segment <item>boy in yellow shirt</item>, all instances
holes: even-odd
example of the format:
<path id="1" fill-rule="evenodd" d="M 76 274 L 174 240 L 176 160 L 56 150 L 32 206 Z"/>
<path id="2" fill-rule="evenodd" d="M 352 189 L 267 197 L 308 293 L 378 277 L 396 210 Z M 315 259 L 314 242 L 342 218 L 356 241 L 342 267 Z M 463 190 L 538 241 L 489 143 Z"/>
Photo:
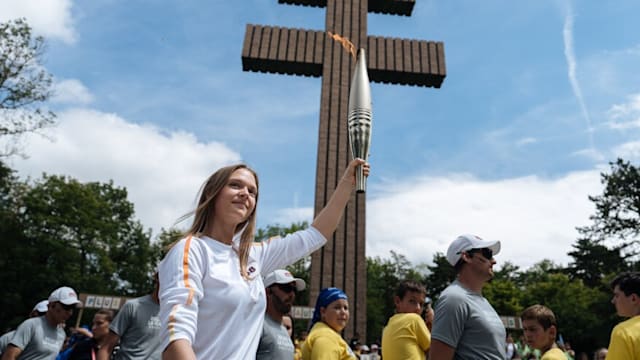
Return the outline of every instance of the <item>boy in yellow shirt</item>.
<path id="1" fill-rule="evenodd" d="M 554 313 L 548 308 L 542 305 L 537 304 L 529 307 L 522 312 L 521 317 L 525 338 L 528 345 L 533 348 L 541 351 L 542 355 L 541 360 L 566 360 L 567 358 L 562 350 L 556 345 L 557 327 L 557 322 Z"/>
<path id="2" fill-rule="evenodd" d="M 611 286 L 614 295 L 611 302 L 615 305 L 617 314 L 628 319 L 615 326 L 612 332 L 608 352 L 606 356 L 607 360 L 640 360 L 640 272 L 627 272 L 619 275 L 612 281 Z"/>
<path id="3" fill-rule="evenodd" d="M 425 302 L 426 294 L 426 290 L 424 286 L 414 281 L 402 281 L 397 289 L 394 297 L 394 301 L 396 309 L 396 314 L 391 317 L 383 331 L 382 340 L 382 358 L 386 360 L 424 360 L 431 343 L 431 335 L 421 314 Z"/>

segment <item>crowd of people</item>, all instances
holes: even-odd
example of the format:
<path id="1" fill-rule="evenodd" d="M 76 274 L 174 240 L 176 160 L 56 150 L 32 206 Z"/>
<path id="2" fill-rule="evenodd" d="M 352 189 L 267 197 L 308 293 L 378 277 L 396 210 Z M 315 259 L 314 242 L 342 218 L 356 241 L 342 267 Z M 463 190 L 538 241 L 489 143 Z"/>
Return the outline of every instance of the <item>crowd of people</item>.
<path id="1" fill-rule="evenodd" d="M 69 337 L 61 327 L 81 304 L 75 291 L 67 286 L 53 291 L 47 300 L 37 304 L 32 314 L 13 332 L 0 337 L 1 360 L 24 359 L 137 359 L 304 359 L 420 360 L 485 359 L 494 360 L 527 359 L 558 360 L 577 359 L 568 345 L 559 339 L 557 322 L 552 310 L 540 304 L 531 306 L 522 312 L 523 342 L 513 343 L 496 311 L 482 294 L 483 288 L 493 276 L 494 257 L 501 249 L 500 241 L 487 241 L 473 235 L 461 235 L 449 245 L 446 256 L 457 277 L 440 295 L 434 308 L 423 285 L 412 281 L 401 281 L 394 295 L 395 313 L 388 321 L 381 335 L 381 342 L 370 346 L 346 342 L 341 334 L 349 321 L 349 298 L 340 288 L 324 288 L 317 297 L 308 333 L 294 339 L 291 309 L 297 292 L 305 290 L 305 282 L 283 269 L 323 246 L 336 229 L 354 188 L 356 168 L 361 167 L 368 176 L 370 166 L 360 159 L 355 159 L 348 166 L 324 208 L 318 214 L 309 228 L 286 236 L 257 243 L 253 238 L 256 225 L 256 208 L 259 195 L 258 175 L 244 164 L 223 167 L 210 176 L 202 187 L 192 223 L 184 238 L 174 243 L 158 267 L 155 289 L 151 294 L 127 301 L 115 315 L 109 309 L 96 312 L 91 327 L 75 329 Z M 609 346 L 593 355 L 612 360 L 640 360 L 640 273 L 621 273 L 612 283 L 613 299 L 618 315 L 628 318 L 613 329 Z"/>

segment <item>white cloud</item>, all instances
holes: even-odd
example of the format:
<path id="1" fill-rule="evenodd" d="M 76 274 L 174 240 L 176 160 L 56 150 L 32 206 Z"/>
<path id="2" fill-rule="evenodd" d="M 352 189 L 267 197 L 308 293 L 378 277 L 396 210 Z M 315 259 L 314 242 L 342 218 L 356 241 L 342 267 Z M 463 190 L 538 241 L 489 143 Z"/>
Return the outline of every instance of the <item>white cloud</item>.
<path id="1" fill-rule="evenodd" d="M 458 235 L 465 233 L 473 233 L 488 239 L 498 239 L 502 241 L 502 251 L 496 258 L 499 266 L 507 260 L 525 269 L 544 259 L 549 259 L 558 264 L 567 265 L 570 259 L 567 255 L 578 236 L 576 227 L 589 224 L 588 217 L 596 211 L 587 196 L 599 194 L 602 190 L 600 182 L 600 169 L 589 171 L 575 172 L 556 179 L 543 179 L 533 176 L 493 181 L 481 181 L 469 175 L 451 175 L 440 177 L 421 177 L 399 181 L 388 179 L 385 184 L 370 184 L 367 207 L 367 256 L 379 256 L 387 259 L 391 250 L 406 256 L 416 265 L 420 263 L 431 263 L 435 252 L 445 253 L 449 243 Z M 313 208 L 282 209 L 275 217 L 277 223 L 286 225 L 299 221 L 312 221 Z"/>
<path id="2" fill-rule="evenodd" d="M 388 257 L 390 249 L 405 255 L 415 264 L 423 262 L 431 263 L 435 252 L 445 253 L 448 245 L 458 234 L 473 233 L 488 239 L 500 239 L 503 245 L 501 253 L 497 257 L 498 265 L 508 260 L 524 268 L 544 259 L 550 259 L 557 263 L 566 265 L 570 259 L 567 254 L 577 237 L 575 227 L 589 224 L 588 216 L 595 211 L 587 196 L 600 193 L 599 172 L 594 170 L 567 174 L 561 178 L 549 180 L 533 176 L 495 181 L 481 181 L 469 175 L 453 175 L 445 177 L 428 177 L 390 181 L 386 184 L 377 185 L 369 197 L 367 213 L 367 255 Z"/>
<path id="3" fill-rule="evenodd" d="M 633 128 L 640 128 L 640 92 L 635 94 L 632 94 L 627 97 L 628 102 L 620 104 L 615 104 L 609 109 L 608 113 L 610 120 L 608 124 L 610 128 L 623 130 Z"/>
<path id="4" fill-rule="evenodd" d="M 42 172 L 69 175 L 81 181 L 107 181 L 112 178 L 115 185 L 128 188 L 129 200 L 135 204 L 136 215 L 146 227 L 151 227 L 155 230 L 171 227 L 178 218 L 192 209 L 198 189 L 207 177 L 217 168 L 240 160 L 240 156 L 222 143 L 213 141 L 206 143 L 198 142 L 193 134 L 178 131 L 166 134 L 154 126 L 133 124 L 115 115 L 86 109 L 75 109 L 58 114 L 59 125 L 51 130 L 52 141 L 36 136 L 29 136 L 25 143 L 28 159 L 14 159 L 12 167 L 18 170 L 19 175 L 39 178 Z"/>
<path id="5" fill-rule="evenodd" d="M 73 79 L 66 79 L 55 82 L 54 86 L 54 94 L 51 101 L 57 103 L 81 105 L 86 105 L 92 102 L 94 98 L 90 92 L 79 80 Z"/>
<path id="6" fill-rule="evenodd" d="M 592 160 L 596 162 L 601 162 L 605 160 L 605 157 L 603 153 L 593 148 L 585 148 L 571 153 L 572 156 L 583 157 Z"/>
<path id="7" fill-rule="evenodd" d="M 613 152 L 616 157 L 622 158 L 626 160 L 636 160 L 640 159 L 640 141 L 630 141 L 632 142 L 627 142 L 619 145 L 614 148 Z"/>
<path id="8" fill-rule="evenodd" d="M 526 137 L 517 141 L 516 144 L 518 146 L 523 146 L 536 143 L 539 141 L 536 138 L 532 137 Z"/>
<path id="9" fill-rule="evenodd" d="M 71 10 L 72 4 L 72 0 L 25 0 L 15 1 L 7 0 L 5 1 L 0 1 L 0 21 L 4 22 L 8 20 L 24 17 L 37 35 L 41 35 L 46 37 L 59 39 L 67 43 L 74 43 L 78 35 L 74 31 Z"/>

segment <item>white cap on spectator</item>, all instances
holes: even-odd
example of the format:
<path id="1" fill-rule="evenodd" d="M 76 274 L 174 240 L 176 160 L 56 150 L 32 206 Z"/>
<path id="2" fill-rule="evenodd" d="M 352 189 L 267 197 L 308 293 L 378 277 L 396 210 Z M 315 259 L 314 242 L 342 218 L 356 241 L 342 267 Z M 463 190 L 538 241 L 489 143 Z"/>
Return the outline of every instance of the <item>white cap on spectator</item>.
<path id="1" fill-rule="evenodd" d="M 61 287 L 53 291 L 50 296 L 48 300 L 51 303 L 55 302 L 59 302 L 65 305 L 79 304 L 80 307 L 82 304 L 78 299 L 76 292 L 72 288 L 64 286 L 66 287 Z"/>
<path id="2" fill-rule="evenodd" d="M 296 288 L 297 291 L 301 291 L 306 288 L 306 284 L 303 279 L 295 278 L 289 271 L 280 269 L 281 270 L 276 270 L 268 274 L 264 278 L 264 286 L 268 287 L 274 284 L 287 284 L 295 282 Z"/>
<path id="3" fill-rule="evenodd" d="M 478 249 L 487 248 L 491 249 L 494 255 L 499 253 L 501 246 L 500 241 L 486 241 L 475 235 L 465 234 L 459 236 L 452 242 L 447 251 L 447 255 L 446 256 L 449 263 L 454 266 L 460 259 L 463 252 L 473 249 Z"/>
<path id="4" fill-rule="evenodd" d="M 47 312 L 48 310 L 48 300 L 42 300 L 36 304 L 32 310 L 32 311 L 36 311 L 42 313 Z"/>

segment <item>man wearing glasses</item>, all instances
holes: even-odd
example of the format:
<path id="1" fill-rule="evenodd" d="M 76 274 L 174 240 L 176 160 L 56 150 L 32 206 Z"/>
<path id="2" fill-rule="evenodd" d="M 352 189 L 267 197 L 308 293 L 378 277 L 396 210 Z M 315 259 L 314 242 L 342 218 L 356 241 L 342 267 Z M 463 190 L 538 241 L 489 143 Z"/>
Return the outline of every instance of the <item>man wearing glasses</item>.
<path id="1" fill-rule="evenodd" d="M 283 316 L 289 313 L 294 302 L 297 291 L 301 291 L 305 289 L 306 285 L 302 279 L 294 278 L 290 272 L 286 270 L 277 270 L 266 275 L 264 281 L 267 303 L 264 325 L 256 356 L 256 360 L 273 359 L 293 359 L 295 349 L 287 330 L 282 323 Z"/>
<path id="2" fill-rule="evenodd" d="M 482 290 L 485 285 L 493 276 L 494 255 L 500 251 L 500 241 L 486 241 L 474 235 L 461 235 L 452 242 L 447 251 L 447 261 L 454 266 L 456 274 L 456 280 L 443 291 L 435 306 L 435 317 L 433 327 L 430 360 L 477 359 L 501 360 L 505 359 L 506 340 L 506 331 L 503 324 L 495 310 L 482 295 Z"/>
<path id="3" fill-rule="evenodd" d="M 2 360 L 28 359 L 55 359 L 63 344 L 65 339 L 65 333 L 62 326 L 72 315 L 75 308 L 82 305 L 78 299 L 75 291 L 69 287 L 61 287 L 52 292 L 48 300 L 48 308 L 46 312 L 43 316 L 35 317 L 25 320 L 17 329 L 5 351 L 2 356 Z"/>

